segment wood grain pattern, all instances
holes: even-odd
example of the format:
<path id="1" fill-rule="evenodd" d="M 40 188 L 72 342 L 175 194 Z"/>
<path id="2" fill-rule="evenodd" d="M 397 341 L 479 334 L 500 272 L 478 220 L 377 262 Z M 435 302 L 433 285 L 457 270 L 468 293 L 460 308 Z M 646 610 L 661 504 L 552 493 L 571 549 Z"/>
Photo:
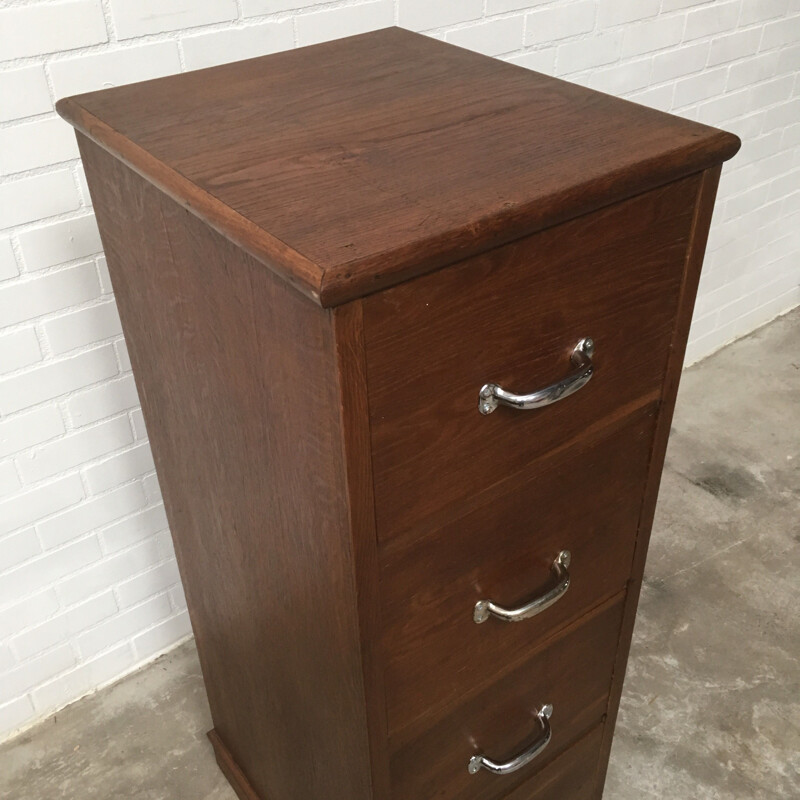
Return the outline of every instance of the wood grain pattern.
<path id="1" fill-rule="evenodd" d="M 260 798 L 257 794 L 225 745 L 213 728 L 207 735 L 212 745 L 217 763 L 228 781 L 240 800 L 268 800 L 268 798 Z"/>
<path id="2" fill-rule="evenodd" d="M 436 719 L 527 659 L 533 644 L 547 640 L 554 633 L 626 587 L 634 547 L 655 415 L 651 406 L 620 430 L 589 447 L 578 445 L 556 463 L 533 464 L 526 472 L 526 481 L 424 537 L 382 554 L 381 584 L 389 733 L 393 734 L 419 718 Z M 471 617 L 476 601 L 488 598 L 508 607 L 520 605 L 551 586 L 551 563 L 563 548 L 572 552 L 570 589 L 555 605 L 533 618 L 514 625 L 494 619 L 477 626 Z"/>
<path id="3" fill-rule="evenodd" d="M 300 797 L 363 800 L 372 797 L 362 665 L 352 558 L 333 326 L 330 313 L 321 310 L 83 136 L 80 145 L 147 424 L 198 647 L 216 732 L 259 797 L 266 800 Z"/>
<path id="4" fill-rule="evenodd" d="M 336 305 L 695 172 L 734 155 L 740 144 L 736 136 L 395 28 L 250 60 L 61 100 L 56 108 L 68 121 L 259 260 L 325 306 Z"/>
<path id="5" fill-rule="evenodd" d="M 590 800 L 595 789 L 595 771 L 601 744 L 603 726 L 598 726 L 533 778 L 506 796 L 503 800 Z"/>
<path id="6" fill-rule="evenodd" d="M 598 769 L 596 800 L 601 799 L 630 648 L 658 494 L 693 311 L 721 170 L 721 165 L 703 173 L 696 197 L 691 237 L 684 264 L 680 302 L 673 328 L 669 359 L 665 372 L 659 413 L 654 436 L 638 533 L 625 607 L 612 686 L 609 698 L 608 717 Z"/>
<path id="7" fill-rule="evenodd" d="M 622 598 L 618 597 L 564 632 L 562 636 L 537 652 L 525 664 L 504 677 L 410 741 L 392 741 L 393 799 L 432 798 L 439 800 L 499 800 L 545 766 L 601 721 L 605 712 L 616 650 L 616 639 L 622 615 Z M 509 776 L 497 776 L 484 771 L 472 776 L 467 771 L 468 760 L 475 753 L 482 752 L 493 758 L 504 759 L 515 755 L 529 745 L 537 730 L 534 716 L 543 703 L 553 704 L 552 740 L 547 749 L 529 766 Z"/>
<path id="8" fill-rule="evenodd" d="M 526 464 L 637 399 L 657 396 L 663 379 L 681 283 L 681 273 L 692 224 L 692 207 L 699 179 L 692 177 L 532 236 L 446 270 L 364 299 L 364 318 L 368 365 L 378 536 L 383 541 L 417 525 L 420 520 L 523 468 Z M 555 405 L 529 413 L 501 408 L 485 418 L 477 410 L 479 388 L 490 380 L 521 394 L 552 383 L 569 371 L 571 350 L 583 336 L 594 336 L 596 374 L 586 387 Z"/>
<path id="9" fill-rule="evenodd" d="M 354 574 L 357 592 L 356 613 L 359 622 L 367 720 L 370 750 L 373 797 L 390 797 L 390 783 L 383 653 L 381 649 L 383 625 L 380 602 L 378 545 L 376 534 L 370 435 L 367 402 L 368 396 L 362 310 L 360 300 L 337 308 L 333 312 L 343 434 L 343 446 L 349 502 Z"/>

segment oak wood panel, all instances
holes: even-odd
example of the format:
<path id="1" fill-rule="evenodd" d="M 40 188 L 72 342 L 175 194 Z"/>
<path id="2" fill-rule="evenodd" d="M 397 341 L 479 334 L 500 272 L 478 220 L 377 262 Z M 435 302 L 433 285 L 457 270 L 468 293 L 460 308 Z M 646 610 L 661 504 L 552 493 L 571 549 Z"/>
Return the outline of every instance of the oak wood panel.
<path id="1" fill-rule="evenodd" d="M 91 142 L 78 137 L 151 441 L 198 647 L 216 733 L 258 796 L 266 800 L 301 797 L 367 800 L 372 797 L 360 647 L 334 335 L 331 317 Z"/>
<path id="2" fill-rule="evenodd" d="M 590 800 L 596 788 L 596 767 L 600 752 L 602 738 L 603 726 L 598 726 L 560 756 L 531 780 L 509 794 L 502 800 Z"/>
<path id="3" fill-rule="evenodd" d="M 214 729 L 207 734 L 212 745 L 217 763 L 223 773 L 240 800 L 266 800 L 259 797 L 235 760 Z"/>
<path id="4" fill-rule="evenodd" d="M 518 470 L 537 457 L 618 409 L 659 389 L 668 356 L 699 177 L 693 176 L 474 258 L 443 271 L 366 298 L 364 306 L 378 536 L 382 541 L 416 525 L 420 520 Z M 525 413 L 502 407 L 486 418 L 477 411 L 478 391 L 489 380 L 521 394 L 549 384 L 569 371 L 571 350 L 583 336 L 593 336 L 597 344 L 594 379 L 575 394 L 547 408 Z"/>
<path id="5" fill-rule="evenodd" d="M 458 704 L 528 657 L 532 646 L 626 587 L 632 558 L 656 411 L 650 406 L 622 429 L 588 447 L 577 446 L 558 461 L 531 465 L 524 483 L 489 499 L 484 506 L 456 519 L 421 541 L 407 541 L 404 547 L 385 550 L 380 559 L 389 732 L 393 733 L 420 718 L 440 718 L 443 710 Z M 552 582 L 550 565 L 562 548 L 572 552 L 570 589 L 556 604 L 534 618 L 513 625 L 492 619 L 478 626 L 471 618 L 476 601 L 487 598 L 512 608 L 547 590 Z"/>
<path id="6" fill-rule="evenodd" d="M 61 100 L 58 113 L 182 204 L 323 305 L 336 305 L 700 170 L 733 155 L 740 145 L 736 136 L 399 29 L 388 29 L 301 49 Z"/>
<path id="7" fill-rule="evenodd" d="M 601 721 L 605 712 L 622 612 L 622 598 L 618 597 L 564 632 L 562 636 L 532 656 L 530 660 L 429 728 L 412 740 L 399 742 L 392 738 L 393 799 L 434 798 L 442 800 L 499 800 L 546 765 Z M 473 776 L 467 772 L 467 763 L 472 755 L 481 752 L 497 760 L 511 757 L 529 746 L 537 731 L 536 713 L 541 705 L 550 702 L 554 708 L 551 724 L 553 733 L 550 745 L 531 765 L 509 776 L 495 776 L 483 770 Z"/>
<path id="8" fill-rule="evenodd" d="M 599 800 L 602 796 L 630 648 L 658 494 L 696 296 L 721 170 L 721 164 L 704 172 L 697 193 L 690 242 L 684 264 L 680 301 L 672 331 L 670 353 L 663 380 L 659 415 L 656 424 L 636 545 L 626 600 L 611 691 L 609 697 L 608 716 L 598 768 L 598 776 L 595 800 Z"/>
<path id="9" fill-rule="evenodd" d="M 422 542 L 456 517 L 464 516 L 490 503 L 499 494 L 510 493 L 525 484 L 529 468 L 535 463 L 537 469 L 545 470 L 550 465 L 557 466 L 578 447 L 590 448 L 603 439 L 621 430 L 633 419 L 655 407 L 661 394 L 656 391 L 629 403 L 619 406 L 609 414 L 592 422 L 572 437 L 562 440 L 559 444 L 517 471 L 504 474 L 497 482 L 485 487 L 476 487 L 474 493 L 456 499 L 417 522 L 410 528 L 380 543 L 380 550 L 385 553 L 401 551 L 413 542 Z"/>
<path id="10" fill-rule="evenodd" d="M 370 443 L 366 365 L 361 302 L 355 301 L 333 310 L 343 436 L 343 445 L 349 503 L 354 575 L 357 590 L 356 607 L 352 612 L 358 615 L 365 691 L 366 710 L 371 760 L 372 789 L 374 798 L 389 798 L 390 792 L 386 707 L 383 654 L 381 650 L 383 623 L 381 616 L 378 549 L 375 525 L 373 482 Z"/>

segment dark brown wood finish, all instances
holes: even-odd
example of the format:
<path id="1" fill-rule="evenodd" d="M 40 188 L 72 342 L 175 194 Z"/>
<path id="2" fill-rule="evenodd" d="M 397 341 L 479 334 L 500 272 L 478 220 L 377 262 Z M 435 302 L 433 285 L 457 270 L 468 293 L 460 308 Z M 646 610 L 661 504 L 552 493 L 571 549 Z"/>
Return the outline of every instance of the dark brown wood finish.
<path id="1" fill-rule="evenodd" d="M 97 146 L 80 136 L 81 149 L 157 467 L 202 664 L 216 733 L 261 798 L 367 798 L 372 797 L 358 622 L 352 556 L 332 318 Z"/>
<path id="2" fill-rule="evenodd" d="M 415 525 L 421 519 L 518 470 L 562 442 L 580 435 L 583 429 L 630 402 L 648 403 L 659 397 L 681 285 L 681 272 L 691 229 L 698 178 L 692 177 L 497 249 L 448 269 L 367 298 L 363 303 L 369 376 L 378 535 L 383 541 Z M 587 386 L 567 401 L 528 414 L 501 407 L 485 418 L 477 412 L 480 386 L 491 381 L 522 394 L 547 385 L 569 372 L 571 350 L 584 335 L 595 338 L 597 374 Z M 464 303 L 465 291 L 473 300 Z"/>
<path id="3" fill-rule="evenodd" d="M 209 734 L 219 765 L 242 800 L 598 800 L 602 790 L 689 324 L 722 161 L 738 149 L 736 137 L 393 28 L 305 49 L 60 101 L 57 109 L 75 125 L 161 482 L 215 726 Z M 574 344 L 584 335 L 596 338 L 595 376 L 580 392 L 537 412 L 477 413 L 478 389 L 489 380 L 523 394 L 563 376 Z M 563 547 L 573 551 L 570 592 L 538 617 L 517 624 L 471 621 L 478 598 L 516 606 L 549 584 L 549 565 Z M 466 762 L 475 751 L 505 759 L 530 743 L 539 705 L 554 704 L 552 743 L 536 761 L 512 776 L 468 775 Z"/>
<path id="4" fill-rule="evenodd" d="M 600 750 L 603 726 L 598 726 L 534 777 L 507 796 L 503 800 L 588 800 L 592 797 L 595 787 L 595 772 Z"/>
<path id="5" fill-rule="evenodd" d="M 383 553 L 381 579 L 385 645 L 388 725 L 391 736 L 422 717 L 427 724 L 496 680 L 528 657 L 532 644 L 548 640 L 554 632 L 625 589 L 635 542 L 655 414 L 652 406 L 639 413 L 631 423 L 590 447 L 577 445 L 560 458 L 535 464 L 525 473 L 525 480 L 492 497 L 477 509 L 419 540 L 413 539 Z M 478 626 L 471 618 L 476 601 L 488 598 L 509 607 L 517 606 L 544 592 L 552 584 L 551 563 L 563 548 L 572 552 L 570 589 L 552 608 L 517 625 L 492 619 Z"/>
<path id="6" fill-rule="evenodd" d="M 207 735 L 213 747 L 216 760 L 221 770 L 240 800 L 261 800 L 225 745 L 213 728 Z"/>
<path id="7" fill-rule="evenodd" d="M 370 34 L 60 101 L 58 109 L 70 122 L 267 265 L 324 305 L 335 305 L 700 170 L 735 154 L 739 140 L 729 134 L 464 50 L 397 28 Z"/>
<path id="8" fill-rule="evenodd" d="M 468 701 L 410 741 L 392 739 L 393 799 L 432 798 L 439 800 L 499 800 L 561 753 L 601 721 L 605 713 L 616 651 L 616 640 L 622 616 L 622 597 L 617 598 L 587 615 L 553 642 L 531 643 L 531 649 L 541 648 L 529 661 L 499 680 L 490 688 Z M 507 776 L 496 776 L 484 770 L 472 776 L 467 771 L 468 758 L 479 752 L 499 761 L 516 755 L 530 745 L 537 732 L 536 712 L 546 702 L 555 707 L 551 722 L 553 732 L 551 744 L 529 767 Z"/>
<path id="9" fill-rule="evenodd" d="M 366 363 L 363 335 L 363 319 L 361 301 L 355 302 L 336 308 L 333 313 L 336 343 L 343 436 L 343 444 L 350 514 L 354 575 L 357 591 L 357 614 L 360 624 L 361 651 L 366 693 L 365 699 L 371 757 L 371 771 L 374 797 L 390 797 L 386 702 L 384 686 L 384 662 L 380 651 L 383 627 L 380 602 L 378 546 L 376 533 L 372 467 L 370 444 Z"/>

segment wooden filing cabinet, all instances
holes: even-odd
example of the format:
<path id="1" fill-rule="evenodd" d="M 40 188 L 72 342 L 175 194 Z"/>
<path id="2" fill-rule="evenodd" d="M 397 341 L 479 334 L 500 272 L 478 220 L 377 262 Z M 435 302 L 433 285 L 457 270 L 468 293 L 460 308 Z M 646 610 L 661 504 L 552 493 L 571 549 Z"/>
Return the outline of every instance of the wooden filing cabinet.
<path id="1" fill-rule="evenodd" d="M 76 129 L 167 507 L 215 727 L 210 734 L 217 760 L 241 798 L 251 800 L 585 800 L 601 795 L 680 370 L 721 164 L 739 149 L 737 137 L 400 30 L 389 29 L 290 52 L 62 100 L 57 109 Z"/>

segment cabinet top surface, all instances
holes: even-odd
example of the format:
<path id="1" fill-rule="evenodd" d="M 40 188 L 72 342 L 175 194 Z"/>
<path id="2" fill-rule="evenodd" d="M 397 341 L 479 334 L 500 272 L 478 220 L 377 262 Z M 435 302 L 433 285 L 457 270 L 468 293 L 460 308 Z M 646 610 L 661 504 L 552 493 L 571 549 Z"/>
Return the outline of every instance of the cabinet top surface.
<path id="1" fill-rule="evenodd" d="M 345 302 L 730 158 L 740 146 L 735 136 L 396 28 L 391 28 L 310 47 L 60 100 L 58 110 L 70 123 L 325 307 Z"/>

